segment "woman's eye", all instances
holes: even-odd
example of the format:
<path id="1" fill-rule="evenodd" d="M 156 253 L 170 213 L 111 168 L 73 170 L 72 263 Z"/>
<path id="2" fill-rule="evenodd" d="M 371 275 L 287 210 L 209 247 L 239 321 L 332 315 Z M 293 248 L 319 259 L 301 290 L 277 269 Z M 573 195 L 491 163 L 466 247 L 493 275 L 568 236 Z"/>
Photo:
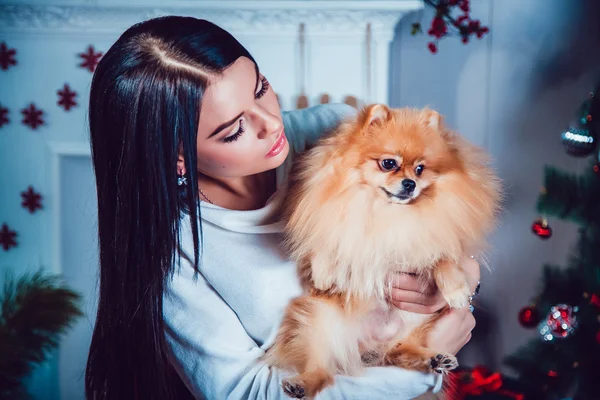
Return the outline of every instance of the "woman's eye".
<path id="1" fill-rule="evenodd" d="M 385 159 L 380 162 L 380 167 L 385 171 L 391 171 L 397 169 L 398 166 L 396 160 L 392 159 Z"/>
<path id="2" fill-rule="evenodd" d="M 261 76 L 261 87 L 259 91 L 255 94 L 255 98 L 258 99 L 262 98 L 267 92 L 269 89 L 270 85 L 267 79 L 263 76 L 262 78 Z"/>
<path id="3" fill-rule="evenodd" d="M 419 176 L 423 173 L 424 167 L 425 169 L 424 165 L 419 165 L 415 168 L 415 172 L 417 176 Z"/>
<path id="4" fill-rule="evenodd" d="M 239 120 L 239 127 L 236 132 L 231 135 L 224 138 L 223 140 L 224 142 L 229 143 L 236 141 L 243 134 L 245 130 L 243 122 L 243 120 Z"/>

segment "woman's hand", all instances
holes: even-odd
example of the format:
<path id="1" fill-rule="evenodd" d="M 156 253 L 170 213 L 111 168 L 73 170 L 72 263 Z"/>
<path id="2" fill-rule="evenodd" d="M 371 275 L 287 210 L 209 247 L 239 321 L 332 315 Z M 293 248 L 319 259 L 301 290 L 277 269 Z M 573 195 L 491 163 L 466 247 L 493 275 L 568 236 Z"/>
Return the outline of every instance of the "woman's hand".
<path id="1" fill-rule="evenodd" d="M 397 307 L 404 310 L 424 314 L 432 314 L 442 309 L 447 304 L 438 288 L 433 280 L 424 282 L 414 275 L 399 273 L 392 278 L 392 290 L 390 296 L 390 302 Z M 469 256 L 465 256 L 461 261 L 461 266 L 465 270 L 468 282 L 473 293 L 480 279 L 480 271 L 479 264 Z"/>

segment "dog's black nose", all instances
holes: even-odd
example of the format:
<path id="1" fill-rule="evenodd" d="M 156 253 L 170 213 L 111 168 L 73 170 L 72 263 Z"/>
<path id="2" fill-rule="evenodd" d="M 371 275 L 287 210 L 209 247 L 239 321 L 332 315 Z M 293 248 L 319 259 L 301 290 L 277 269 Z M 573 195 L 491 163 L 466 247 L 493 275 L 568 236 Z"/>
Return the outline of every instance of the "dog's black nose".
<path id="1" fill-rule="evenodd" d="M 409 193 L 413 192 L 416 186 L 416 182 L 410 179 L 405 179 L 402 181 L 402 185 L 405 191 Z"/>

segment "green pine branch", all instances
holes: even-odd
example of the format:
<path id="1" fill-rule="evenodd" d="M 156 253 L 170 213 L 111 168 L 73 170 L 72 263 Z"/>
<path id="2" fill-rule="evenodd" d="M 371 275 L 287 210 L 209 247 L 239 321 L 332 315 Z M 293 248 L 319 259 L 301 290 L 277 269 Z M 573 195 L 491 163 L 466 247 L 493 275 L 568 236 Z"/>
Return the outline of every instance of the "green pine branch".
<path id="1" fill-rule="evenodd" d="M 537 204 L 537 211 L 545 215 L 554 216 L 563 219 L 572 221 L 582 225 L 587 224 L 591 222 L 600 223 L 600 207 L 598 206 L 600 201 L 600 177 L 592 172 L 590 164 L 589 172 L 581 175 L 577 175 L 561 171 L 553 167 L 546 166 L 545 171 L 544 193 L 539 196 Z"/>
<path id="2" fill-rule="evenodd" d="M 81 296 L 59 283 L 57 277 L 48 275 L 41 271 L 31 274 L 26 274 L 17 280 L 12 276 L 7 274 L 3 292 L 0 298 L 0 399 L 16 399 L 29 397 L 23 385 L 23 379 L 28 376 L 36 365 L 45 361 L 49 352 L 58 346 L 60 337 L 82 313 L 78 305 Z"/>

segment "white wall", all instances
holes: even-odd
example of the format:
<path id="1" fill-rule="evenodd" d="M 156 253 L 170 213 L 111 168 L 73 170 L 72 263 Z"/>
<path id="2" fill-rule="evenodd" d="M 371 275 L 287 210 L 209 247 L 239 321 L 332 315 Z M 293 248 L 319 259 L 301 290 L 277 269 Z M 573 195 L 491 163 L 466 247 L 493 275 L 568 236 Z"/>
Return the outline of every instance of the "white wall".
<path id="1" fill-rule="evenodd" d="M 378 59 L 373 67 L 375 87 L 372 99 L 388 100 L 392 105 L 431 106 L 444 113 L 447 122 L 472 140 L 488 148 L 506 185 L 507 205 L 500 230 L 493 237 L 494 250 L 490 256 L 491 273 L 484 273 L 477 328 L 472 342 L 461 355 L 463 364 L 484 363 L 497 369 L 503 356 L 536 332 L 524 331 L 517 322 L 517 312 L 532 296 L 543 262 L 562 263 L 573 243 L 575 227 L 552 220 L 555 235 L 546 243 L 530 234 L 537 193 L 542 184 L 542 167 L 547 163 L 575 170 L 584 164 L 564 154 L 558 137 L 600 75 L 599 28 L 592 23 L 599 7 L 591 0 L 473 0 L 473 14 L 491 27 L 491 34 L 464 47 L 456 38 L 441 41 L 439 53 L 431 56 L 426 47 L 427 38 L 409 35 L 411 22 L 420 17 L 426 31 L 431 12 L 417 12 L 406 16 L 396 28 L 389 65 L 386 61 L 388 28 L 391 12 L 369 14 L 386 22 L 379 32 L 380 43 L 375 46 Z M 58 398 L 59 388 L 63 399 L 77 399 L 82 387 L 82 362 L 93 319 L 95 248 L 93 214 L 95 201 L 88 162 L 77 154 L 87 151 L 86 104 L 91 73 L 76 67 L 77 55 L 91 43 L 105 51 L 116 38 L 116 31 L 70 34 L 63 29 L 81 21 L 66 14 L 55 18 L 56 28 L 30 13 L 23 13 L 21 19 L 0 27 L 0 38 L 17 50 L 18 67 L 0 72 L 0 104 L 10 107 L 11 124 L 0 128 L 0 223 L 6 222 L 19 232 L 19 247 L 7 252 L 0 251 L 0 268 L 22 272 L 44 266 L 57 269 L 57 254 L 62 255 L 60 269 L 75 288 L 87 294 L 85 306 L 89 314 L 65 339 L 60 359 L 41 368 L 32 379 L 31 390 L 40 398 Z M 340 25 L 342 36 L 330 32 L 309 43 L 309 96 L 314 100 L 324 91 L 332 94 L 335 101 L 350 93 L 366 99 L 364 80 L 364 28 Z M 280 38 L 265 45 L 264 34 L 247 25 L 239 36 L 260 63 L 287 107 L 291 107 L 297 91 L 295 28 L 280 23 Z M 34 132 L 20 124 L 20 110 L 32 101 L 45 110 L 47 125 Z M 31 184 L 44 195 L 44 210 L 32 215 L 20 207 L 20 192 Z M 79 107 L 67 113 L 56 105 L 56 92 L 66 81 L 79 92 Z M 44 35 L 9 30 L 27 25 L 50 27 Z M 370 13 L 365 3 L 375 7 L 398 2 L 362 1 L 361 19 Z M 105 10 L 109 3 L 71 0 L 62 4 L 83 4 Z M 169 2 L 169 7 L 210 4 L 192 0 Z M 55 152 L 74 152 L 73 156 L 52 159 Z M 284 1 L 279 4 L 319 3 L 313 0 L 301 2 Z M 335 1 L 340 8 L 357 2 Z M 62 151 L 48 144 L 60 142 Z M 396 9 L 394 19 L 403 14 Z M 319 21 L 319 12 L 311 15 Z M 327 26 L 322 20 L 315 26 Z M 416 2 L 406 1 L 413 8 Z M 248 1 L 244 4 L 266 3 Z M 5 3 L 20 4 L 14 0 Z"/>

